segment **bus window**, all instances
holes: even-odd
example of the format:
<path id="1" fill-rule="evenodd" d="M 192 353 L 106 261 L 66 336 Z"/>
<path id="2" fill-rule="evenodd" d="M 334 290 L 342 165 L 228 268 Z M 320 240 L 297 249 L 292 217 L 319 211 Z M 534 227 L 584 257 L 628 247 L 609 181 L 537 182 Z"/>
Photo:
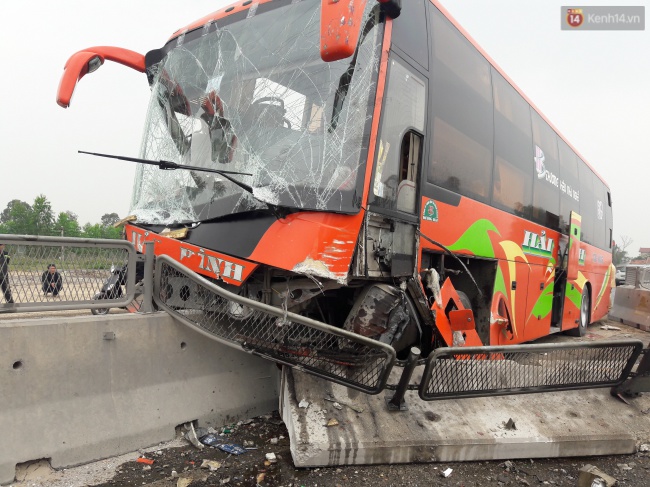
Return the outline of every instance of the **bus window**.
<path id="1" fill-rule="evenodd" d="M 493 68 L 492 73 L 494 96 L 495 164 L 493 177 L 492 200 L 494 206 L 526 218 L 531 218 L 532 203 L 533 167 L 530 163 L 530 148 L 532 144 L 532 137 L 529 105 L 513 87 Z"/>
<path id="2" fill-rule="evenodd" d="M 534 145 L 530 159 L 531 166 L 535 167 L 536 175 L 533 186 L 533 221 L 554 229 L 559 229 L 560 180 L 559 176 L 560 172 L 557 142 L 557 136 L 555 132 L 541 117 L 537 112 L 533 111 L 532 116 L 533 140 Z"/>
<path id="3" fill-rule="evenodd" d="M 388 84 L 382 118 L 382 125 L 378 147 L 377 161 L 375 169 L 372 203 L 387 209 L 396 209 L 401 182 L 407 178 L 411 181 L 410 187 L 415 190 L 418 161 L 414 156 L 420 157 L 420 139 L 412 137 L 413 130 L 423 134 L 425 125 L 426 91 L 425 82 L 409 70 L 406 66 L 394 56 L 391 60 Z M 414 212 L 414 209 L 405 211 Z"/>
<path id="4" fill-rule="evenodd" d="M 580 186 L 579 181 L 577 159 L 573 151 L 564 140 L 558 138 L 560 165 L 560 230 L 565 234 L 569 234 L 570 218 L 571 210 L 580 214 L 579 199 L 580 201 Z"/>
<path id="5" fill-rule="evenodd" d="M 594 201 L 595 208 L 594 245 L 602 249 L 608 249 L 609 245 L 608 241 L 609 237 L 608 226 L 608 213 L 607 209 L 608 205 L 608 190 L 598 176 L 597 177 L 594 173 L 593 178 L 595 202 Z"/>
<path id="6" fill-rule="evenodd" d="M 589 244 L 595 245 L 594 237 L 595 233 L 594 230 L 596 223 L 596 203 L 593 185 L 593 172 L 582 160 L 578 159 L 579 163 L 580 189 L 580 213 L 582 217 L 581 240 Z"/>
<path id="7" fill-rule="evenodd" d="M 431 89 L 433 124 L 431 159 L 427 179 L 434 184 L 484 202 L 489 202 L 492 175 L 493 123 L 492 92 L 489 62 L 453 26 L 437 9 L 433 8 L 433 56 Z"/>

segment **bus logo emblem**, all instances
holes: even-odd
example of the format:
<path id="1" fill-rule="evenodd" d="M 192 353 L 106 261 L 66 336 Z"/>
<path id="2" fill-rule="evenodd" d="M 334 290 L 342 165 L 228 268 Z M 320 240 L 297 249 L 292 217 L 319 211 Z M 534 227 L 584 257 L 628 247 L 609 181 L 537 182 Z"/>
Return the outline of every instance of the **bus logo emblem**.
<path id="1" fill-rule="evenodd" d="M 438 208 L 433 200 L 428 200 L 424 207 L 422 218 L 427 221 L 438 222 Z"/>
<path id="2" fill-rule="evenodd" d="M 536 145 L 535 148 L 535 154 L 534 158 L 537 175 L 539 179 L 546 178 L 546 170 L 544 162 L 545 162 L 545 156 L 543 151 L 540 147 Z"/>
<path id="3" fill-rule="evenodd" d="M 554 245 L 554 240 L 551 238 L 547 238 L 544 231 L 539 235 L 533 232 L 525 231 L 522 247 L 524 253 L 541 257 L 552 257 Z"/>

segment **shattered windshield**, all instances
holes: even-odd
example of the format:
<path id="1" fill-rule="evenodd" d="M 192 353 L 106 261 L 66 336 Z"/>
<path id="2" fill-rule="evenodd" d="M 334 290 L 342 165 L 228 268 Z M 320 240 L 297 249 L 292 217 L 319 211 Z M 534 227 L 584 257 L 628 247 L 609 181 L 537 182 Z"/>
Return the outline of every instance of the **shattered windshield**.
<path id="1" fill-rule="evenodd" d="M 152 90 L 140 156 L 150 160 L 165 160 L 188 165 L 236 172 L 230 176 L 253 190 L 247 191 L 221 175 L 194 170 L 164 171 L 150 165 L 137 168 L 131 210 L 141 222 L 163 224 L 206 220 L 235 213 L 280 206 L 297 209 L 354 213 L 360 209 L 365 165 L 383 29 L 377 8 L 367 5 L 358 50 L 354 57 L 330 63 L 320 59 L 320 0 L 264 3 L 233 20 L 228 18 L 207 24 L 172 40 L 161 52 L 160 61 L 148 67 Z"/>

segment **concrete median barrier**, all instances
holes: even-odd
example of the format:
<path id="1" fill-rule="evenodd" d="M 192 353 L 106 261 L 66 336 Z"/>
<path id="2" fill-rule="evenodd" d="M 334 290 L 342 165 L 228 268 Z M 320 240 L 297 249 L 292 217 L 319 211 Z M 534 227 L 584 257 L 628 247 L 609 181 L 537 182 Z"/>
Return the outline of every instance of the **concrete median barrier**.
<path id="1" fill-rule="evenodd" d="M 49 459 L 53 468 L 68 467 L 132 451 L 172 439 L 177 425 L 196 420 L 203 426 L 218 426 L 277 409 L 279 376 L 277 365 L 209 340 L 161 312 L 147 315 L 127 314 L 120 315 L 52 318 L 25 320 L 7 320 L 0 322 L 0 463 L 0 484 L 12 483 L 16 464 L 39 459 Z"/>
<path id="2" fill-rule="evenodd" d="M 635 326 L 645 331 L 650 331 L 650 290 L 631 287 L 632 286 L 620 286 L 615 289 L 614 303 L 609 315 L 610 319 L 618 320 L 627 324 Z"/>

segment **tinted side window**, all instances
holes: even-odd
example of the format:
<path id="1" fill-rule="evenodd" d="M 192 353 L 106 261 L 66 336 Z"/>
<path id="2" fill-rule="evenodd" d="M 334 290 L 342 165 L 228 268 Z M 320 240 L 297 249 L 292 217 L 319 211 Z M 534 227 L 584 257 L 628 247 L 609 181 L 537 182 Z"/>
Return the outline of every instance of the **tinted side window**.
<path id="1" fill-rule="evenodd" d="M 571 148 L 562 139 L 558 139 L 559 148 L 560 164 L 560 229 L 563 233 L 568 234 L 570 225 L 570 213 L 573 211 L 579 214 L 580 210 L 579 202 L 580 198 L 580 185 L 579 181 L 577 157 Z"/>
<path id="2" fill-rule="evenodd" d="M 491 190 L 493 131 L 492 94 L 489 63 L 471 44 L 436 8 L 432 8 L 433 63 L 431 88 L 433 125 L 432 148 L 427 180 L 437 185 L 484 202 L 488 202 Z"/>
<path id="3" fill-rule="evenodd" d="M 492 77 L 494 96 L 494 152 L 495 156 L 492 195 L 493 206 L 526 218 L 532 218 L 532 191 L 534 166 L 531 161 L 532 134 L 531 129 L 530 106 L 519 94 L 497 71 L 492 69 Z"/>
<path id="4" fill-rule="evenodd" d="M 579 163 L 580 189 L 580 213 L 582 217 L 581 230 L 582 233 L 581 240 L 589 244 L 595 245 L 594 236 L 594 229 L 596 221 L 596 204 L 593 186 L 593 182 L 594 176 L 592 171 L 585 163 L 578 159 Z"/>
<path id="5" fill-rule="evenodd" d="M 559 229 L 559 203 L 560 197 L 559 162 L 557 142 L 557 136 L 555 132 L 541 117 L 537 112 L 533 111 L 532 116 L 533 138 L 534 143 L 531 164 L 535 165 L 536 174 L 533 191 L 533 220 L 541 224 L 552 228 Z"/>
<path id="6" fill-rule="evenodd" d="M 392 42 L 427 70 L 428 68 L 428 46 L 426 18 L 425 0 L 409 0 L 406 2 L 402 2 L 402 10 L 400 16 L 393 22 Z"/>

